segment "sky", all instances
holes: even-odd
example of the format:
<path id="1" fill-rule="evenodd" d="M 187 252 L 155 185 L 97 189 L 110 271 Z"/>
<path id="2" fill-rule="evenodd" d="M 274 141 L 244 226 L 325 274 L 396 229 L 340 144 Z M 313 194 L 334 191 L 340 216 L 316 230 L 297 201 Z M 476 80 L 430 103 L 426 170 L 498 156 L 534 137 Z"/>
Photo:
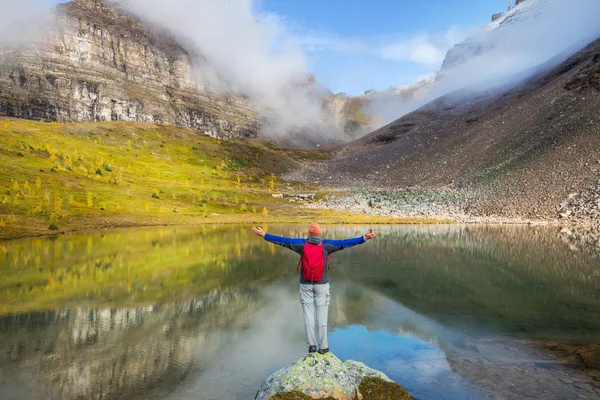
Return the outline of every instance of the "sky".
<path id="1" fill-rule="evenodd" d="M 320 83 L 334 92 L 345 92 L 352 95 L 358 95 L 369 89 L 381 90 L 391 86 L 407 84 L 438 70 L 446 52 L 450 47 L 459 42 L 475 29 L 491 21 L 492 14 L 506 10 L 509 1 L 503 0 L 282 0 L 263 0 L 256 4 L 258 13 L 271 13 L 277 15 L 296 36 L 308 57 L 309 67 Z"/>
<path id="2" fill-rule="evenodd" d="M 477 28 L 489 22 L 492 14 L 507 10 L 508 0 L 276 0 L 255 0 L 254 11 L 257 16 L 269 15 L 276 18 L 301 47 L 308 60 L 308 68 L 322 85 L 336 93 L 343 92 L 353 95 L 361 94 L 370 89 L 380 90 L 392 86 L 408 84 L 437 71 L 447 50 Z M 46 4 L 58 3 L 58 0 L 36 0 Z"/>

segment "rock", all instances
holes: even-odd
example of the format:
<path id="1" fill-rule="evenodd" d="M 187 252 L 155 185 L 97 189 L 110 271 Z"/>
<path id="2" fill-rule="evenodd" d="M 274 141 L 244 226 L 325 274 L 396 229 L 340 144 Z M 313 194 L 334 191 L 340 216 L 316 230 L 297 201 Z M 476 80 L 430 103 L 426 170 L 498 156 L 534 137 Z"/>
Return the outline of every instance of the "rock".
<path id="1" fill-rule="evenodd" d="M 505 14 L 503 13 L 497 13 L 492 15 L 492 22 L 495 21 L 500 18 Z"/>
<path id="2" fill-rule="evenodd" d="M 363 363 L 351 360 L 349 360 L 343 363 L 347 370 L 350 377 L 352 387 L 357 388 L 365 377 L 376 377 L 388 382 L 392 381 L 385 374 L 379 371 L 373 369 L 367 366 Z"/>
<path id="3" fill-rule="evenodd" d="M 380 398 L 376 397 L 363 396 L 360 391 L 361 386 L 366 392 L 388 391 L 392 390 L 395 393 L 405 393 L 405 397 L 400 398 L 413 399 L 400 386 L 396 384 L 383 373 L 370 368 L 362 363 L 350 360 L 343 363 L 331 352 L 324 355 L 316 354 L 309 354 L 300 360 L 274 373 L 262 384 L 255 397 L 256 400 L 298 399 L 309 398 L 326 398 L 338 400 L 354 400 L 357 395 L 359 399 Z M 384 398 L 399 398 L 390 396 Z"/>
<path id="4" fill-rule="evenodd" d="M 309 200 L 313 200 L 316 198 L 316 194 L 312 193 L 304 194 L 291 194 L 285 193 L 282 195 L 284 199 L 299 200 L 305 200 L 303 201 Z"/>

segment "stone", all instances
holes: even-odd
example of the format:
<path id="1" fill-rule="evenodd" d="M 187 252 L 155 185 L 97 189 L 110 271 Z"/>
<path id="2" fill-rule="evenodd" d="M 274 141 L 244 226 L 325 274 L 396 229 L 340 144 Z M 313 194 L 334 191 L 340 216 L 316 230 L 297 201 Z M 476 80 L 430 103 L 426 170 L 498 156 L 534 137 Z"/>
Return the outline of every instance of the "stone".
<path id="1" fill-rule="evenodd" d="M 353 400 L 358 396 L 359 400 L 363 398 L 359 388 L 366 378 L 371 378 L 392 384 L 398 390 L 403 390 L 382 372 L 373 369 L 362 363 L 350 360 L 342 363 L 332 352 L 321 355 L 316 353 L 307 355 L 300 360 L 276 372 L 264 381 L 255 396 L 255 400 L 267 400 L 288 398 L 301 398 L 299 392 L 311 398 L 332 398 L 338 400 Z"/>
<path id="2" fill-rule="evenodd" d="M 347 369 L 350 379 L 352 387 L 357 388 L 365 377 L 376 377 L 389 382 L 392 380 L 385 375 L 385 374 L 379 371 L 373 369 L 367 366 L 363 363 L 351 360 L 349 360 L 343 363 Z"/>
<path id="3" fill-rule="evenodd" d="M 492 15 L 492 22 L 497 20 L 503 16 L 505 14 L 503 13 L 497 13 Z"/>

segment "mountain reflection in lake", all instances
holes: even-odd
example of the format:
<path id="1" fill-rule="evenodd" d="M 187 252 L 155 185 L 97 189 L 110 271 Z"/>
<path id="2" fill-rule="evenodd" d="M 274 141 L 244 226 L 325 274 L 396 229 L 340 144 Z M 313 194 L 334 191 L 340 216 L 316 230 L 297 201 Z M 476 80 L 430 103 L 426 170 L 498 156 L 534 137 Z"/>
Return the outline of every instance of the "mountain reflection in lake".
<path id="1" fill-rule="evenodd" d="M 0 351 L 0 399 L 127 399 L 135 397 L 157 399 L 251 399 L 264 377 L 304 355 L 306 348 L 297 294 L 296 255 L 251 236 L 247 227 L 221 227 L 141 229 L 24 240 L 0 243 Z M 330 346 L 340 359 L 356 359 L 383 371 L 419 398 L 435 399 L 528 398 L 559 399 L 600 398 L 600 264 L 594 254 L 573 250 L 560 241 L 555 230 L 549 228 L 436 226 L 380 226 L 381 236 L 372 242 L 335 255 L 331 273 Z M 343 238 L 363 234 L 367 227 L 339 226 L 325 229 L 326 237 Z M 305 226 L 277 225 L 268 230 L 277 235 L 302 236 Z"/>

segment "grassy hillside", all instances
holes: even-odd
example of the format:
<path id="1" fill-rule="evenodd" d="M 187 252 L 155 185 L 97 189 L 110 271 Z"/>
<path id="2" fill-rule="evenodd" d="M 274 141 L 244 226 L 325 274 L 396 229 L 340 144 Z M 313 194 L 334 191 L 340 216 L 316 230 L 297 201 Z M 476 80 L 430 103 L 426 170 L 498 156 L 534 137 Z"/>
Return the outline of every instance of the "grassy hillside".
<path id="1" fill-rule="evenodd" d="M 277 175 L 298 165 L 298 161 L 306 157 L 320 157 L 320 154 L 277 149 L 264 144 L 235 141 L 220 141 L 187 129 L 149 124 L 117 122 L 77 124 L 46 123 L 0 118 L 0 238 L 5 238 L 100 227 L 172 224 L 299 221 L 315 218 L 325 221 L 363 221 L 365 217 L 302 210 L 300 206 L 272 197 L 275 192 L 292 192 L 309 190 L 296 184 L 279 181 Z"/>

